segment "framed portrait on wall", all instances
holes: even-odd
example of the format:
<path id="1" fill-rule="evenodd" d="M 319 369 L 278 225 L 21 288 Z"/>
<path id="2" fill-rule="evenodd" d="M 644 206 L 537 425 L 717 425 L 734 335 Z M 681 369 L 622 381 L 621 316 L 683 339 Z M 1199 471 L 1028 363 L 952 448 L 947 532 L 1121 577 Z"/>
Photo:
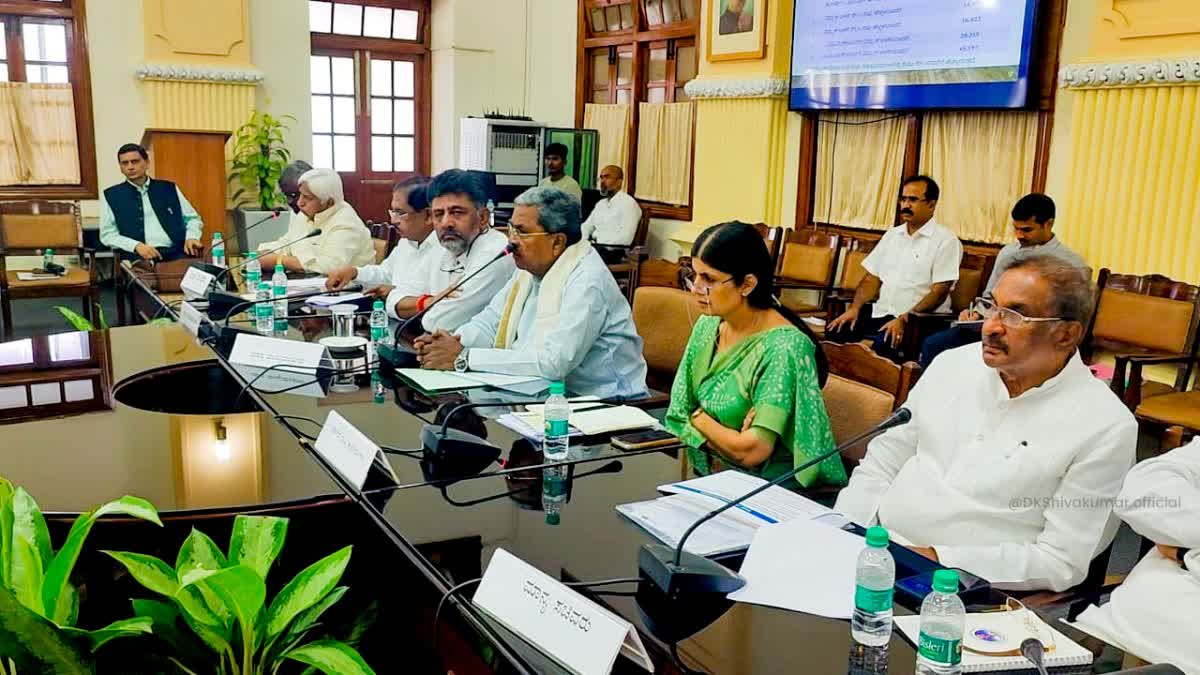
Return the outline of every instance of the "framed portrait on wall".
<path id="1" fill-rule="evenodd" d="M 766 7 L 767 0 L 706 0 L 708 4 L 708 28 L 707 57 L 710 62 L 758 59 L 764 58 L 767 14 Z"/>

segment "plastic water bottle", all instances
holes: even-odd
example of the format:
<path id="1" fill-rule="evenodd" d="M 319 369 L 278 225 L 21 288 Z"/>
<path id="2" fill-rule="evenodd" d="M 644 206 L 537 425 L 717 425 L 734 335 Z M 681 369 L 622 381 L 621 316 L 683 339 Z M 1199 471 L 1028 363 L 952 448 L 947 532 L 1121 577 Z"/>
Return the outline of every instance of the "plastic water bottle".
<path id="1" fill-rule="evenodd" d="M 212 264 L 219 267 L 226 267 L 226 263 L 225 246 L 221 232 L 214 232 L 211 245 Z"/>
<path id="2" fill-rule="evenodd" d="M 957 675 L 962 672 L 961 662 L 962 644 L 965 622 L 965 607 L 957 594 L 959 580 L 957 570 L 942 569 L 935 572 L 933 579 L 933 590 L 923 601 L 920 614 L 920 629 L 916 670 L 917 675 Z"/>
<path id="3" fill-rule="evenodd" d="M 385 343 L 388 337 L 388 319 L 383 300 L 374 300 L 369 322 L 370 326 L 370 336 L 375 355 L 373 360 L 378 360 L 378 352 L 380 345 Z"/>
<path id="4" fill-rule="evenodd" d="M 42 268 L 45 272 L 49 270 L 54 261 L 54 250 L 50 248 L 45 248 L 43 251 L 43 263 Z"/>
<path id="5" fill-rule="evenodd" d="M 888 645 L 892 631 L 893 597 L 895 578 L 895 568 L 894 561 L 888 549 L 889 536 L 885 528 L 876 526 L 868 529 L 866 535 L 867 546 L 860 554 L 857 561 L 856 574 L 855 607 L 851 623 L 852 637 L 859 644 L 870 647 L 882 647 Z"/>
<path id="6" fill-rule="evenodd" d="M 254 305 L 254 311 L 256 322 L 256 328 L 258 332 L 267 335 L 272 335 L 274 326 L 273 315 L 273 311 L 271 303 L 271 289 L 269 284 L 260 281 L 257 286 L 256 297 L 257 304 Z"/>
<path id="7" fill-rule="evenodd" d="M 282 264 L 277 262 L 274 271 L 271 284 L 274 312 L 274 330 L 276 334 L 285 334 L 288 329 L 288 301 L 279 299 L 287 295 L 288 285 L 288 280 Z"/>
<path id="8" fill-rule="evenodd" d="M 560 524 L 562 507 L 566 500 L 566 491 L 567 481 L 566 476 L 567 468 L 565 464 L 554 464 L 543 468 L 542 503 L 546 525 L 556 525 Z"/>
<path id="9" fill-rule="evenodd" d="M 245 265 L 245 277 L 248 288 L 257 289 L 259 284 L 262 280 L 262 269 L 256 252 L 250 252 L 247 256 L 247 261 Z"/>
<path id="10" fill-rule="evenodd" d="M 547 463 L 564 461 L 568 456 L 569 448 L 569 420 L 570 406 L 565 394 L 565 385 L 561 382 L 552 382 L 549 388 L 550 396 L 546 399 L 544 407 L 544 425 L 543 452 L 544 458 Z"/>

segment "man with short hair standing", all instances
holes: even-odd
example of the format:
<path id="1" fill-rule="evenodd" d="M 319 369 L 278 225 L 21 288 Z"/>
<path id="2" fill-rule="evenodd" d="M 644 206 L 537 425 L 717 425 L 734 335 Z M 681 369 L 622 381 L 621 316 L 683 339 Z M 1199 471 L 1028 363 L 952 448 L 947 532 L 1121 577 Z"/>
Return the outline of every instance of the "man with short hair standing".
<path id="1" fill-rule="evenodd" d="M 126 180 L 105 190 L 101 204 L 100 235 L 101 242 L 110 248 L 134 254 L 147 261 L 167 261 L 200 254 L 204 248 L 201 242 L 203 224 L 198 214 L 174 182 L 156 178 L 152 179 L 148 174 L 148 154 L 145 148 L 137 144 L 130 143 L 121 146 L 116 155 Z"/>
<path id="2" fill-rule="evenodd" d="M 901 225 L 889 229 L 862 263 L 866 273 L 856 290 L 850 307 L 827 325 L 826 338 L 834 342 L 846 343 L 871 338 L 876 353 L 897 360 L 909 313 L 949 310 L 949 292 L 958 278 L 963 249 L 956 235 L 935 220 L 934 215 L 941 190 L 932 178 L 919 175 L 904 180 L 899 197 Z"/>
<path id="3" fill-rule="evenodd" d="M 516 245 L 515 262 L 519 270 L 483 311 L 453 333 L 440 330 L 416 340 L 418 358 L 424 368 L 534 376 L 553 381 L 563 381 L 573 393 L 608 398 L 637 398 L 646 396 L 646 364 L 642 354 L 642 341 L 633 322 L 630 307 L 601 257 L 581 234 L 579 201 L 555 188 L 535 187 L 518 196 L 509 228 L 510 241 Z"/>
<path id="4" fill-rule="evenodd" d="M 1080 269 L 1046 253 L 1019 251 L 994 288 L 992 300 L 976 300 L 976 310 L 984 317 L 982 345 L 969 345 L 945 352 L 922 376 L 906 402 L 913 420 L 874 439 L 834 507 L 861 526 L 881 524 L 900 542 L 948 567 L 965 569 L 1002 589 L 1063 591 L 1083 581 L 1091 562 L 1111 541 L 1117 528 L 1111 505 L 1133 460 L 1137 443 L 1137 423 L 1127 408 L 1083 363 L 1077 351 L 1093 308 L 1094 286 Z"/>
<path id="5" fill-rule="evenodd" d="M 261 256 L 261 267 L 269 271 L 278 261 L 289 271 L 327 274 L 347 265 L 364 265 L 374 262 L 374 249 L 369 231 L 351 205 L 344 201 L 342 181 L 338 173 L 330 169 L 311 169 L 300 177 L 297 204 L 308 231 L 297 237 L 292 227 L 283 239 L 261 244 L 258 251 L 278 251 Z M 311 235 L 318 230 L 321 234 Z"/>
<path id="6" fill-rule="evenodd" d="M 623 190 L 623 171 L 619 166 L 609 165 L 601 171 L 599 181 L 599 191 L 602 198 L 596 204 L 592 212 L 582 226 L 583 237 L 598 246 L 627 247 L 632 246 L 642 215 L 641 208 L 636 200 Z"/>
<path id="7" fill-rule="evenodd" d="M 569 153 L 566 145 L 561 143 L 552 143 L 544 150 L 544 162 L 547 176 L 540 181 L 539 186 L 546 186 L 558 188 L 574 196 L 581 202 L 583 194 L 580 185 L 569 175 L 565 173 L 566 161 Z"/>

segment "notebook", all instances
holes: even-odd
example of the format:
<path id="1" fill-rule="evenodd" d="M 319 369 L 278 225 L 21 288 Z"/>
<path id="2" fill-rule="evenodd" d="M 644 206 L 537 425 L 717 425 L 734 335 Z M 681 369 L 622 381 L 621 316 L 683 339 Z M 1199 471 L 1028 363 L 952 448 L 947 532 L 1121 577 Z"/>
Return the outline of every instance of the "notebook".
<path id="1" fill-rule="evenodd" d="M 1045 645 L 1053 644 L 1053 649 L 1047 648 L 1044 657 L 1044 664 L 1048 669 L 1075 666 L 1089 666 L 1093 660 L 1092 653 L 1077 644 L 1030 612 L 1026 611 Z M 1022 656 L 988 656 L 964 648 L 962 656 L 962 672 L 967 673 L 1033 669 L 1032 664 Z M 920 615 L 894 616 L 894 623 L 911 642 L 916 643 L 920 633 Z M 979 622 L 998 615 L 1015 614 L 1015 612 L 967 613 L 967 632 L 979 634 L 984 629 Z M 1004 637 L 1019 647 L 1020 641 L 1032 635 L 1025 633 Z M 986 630 L 989 636 L 1000 631 Z M 964 640 L 964 645 L 969 644 L 968 640 Z"/>

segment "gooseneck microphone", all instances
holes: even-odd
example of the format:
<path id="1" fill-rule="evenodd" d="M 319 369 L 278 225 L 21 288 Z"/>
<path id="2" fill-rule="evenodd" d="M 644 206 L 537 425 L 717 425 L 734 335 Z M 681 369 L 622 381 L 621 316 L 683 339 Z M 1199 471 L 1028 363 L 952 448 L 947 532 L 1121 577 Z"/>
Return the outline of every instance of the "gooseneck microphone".
<path id="1" fill-rule="evenodd" d="M 270 215 L 262 218 L 240 230 L 243 234 L 265 223 L 276 219 L 280 216 L 284 209 L 280 207 L 272 209 Z M 215 242 L 210 242 L 210 244 L 204 248 L 200 257 L 203 258 L 209 254 L 214 246 Z M 237 239 L 238 231 L 235 229 L 231 237 L 223 242 L 227 246 L 231 242 Z"/>
<path id="2" fill-rule="evenodd" d="M 264 252 L 256 257 L 257 260 L 266 255 L 269 255 L 307 239 L 317 237 L 322 234 L 322 230 L 318 228 L 296 239 Z M 235 265 L 226 268 L 214 278 L 214 283 L 218 284 L 223 278 L 234 270 L 246 266 L 250 261 L 248 255 L 245 260 Z"/>
<path id="3" fill-rule="evenodd" d="M 688 593 L 728 593 L 743 587 L 746 580 L 722 565 L 707 558 L 683 551 L 686 541 L 698 527 L 724 512 L 769 489 L 865 440 L 892 428 L 910 422 L 912 415 L 908 408 L 899 408 L 876 426 L 809 460 L 769 482 L 711 511 L 692 524 L 684 533 L 677 546 L 673 548 L 662 544 L 643 545 L 639 552 L 639 570 L 669 596 L 673 597 Z"/>
<path id="4" fill-rule="evenodd" d="M 248 264 L 251 260 L 248 258 L 237 264 L 223 269 L 210 281 L 210 290 L 206 299 L 208 304 L 207 310 L 209 317 L 215 320 L 218 316 L 227 318 L 235 307 L 239 306 L 245 300 L 239 295 L 225 292 L 219 289 L 224 288 L 224 278 L 231 272 Z M 290 242 L 265 252 L 263 255 L 268 255 L 306 239 L 321 235 L 322 231 L 318 228 Z M 248 289 L 252 291 L 257 289 Z"/>
<path id="5" fill-rule="evenodd" d="M 1020 650 L 1023 656 L 1035 666 L 1040 675 L 1048 675 L 1044 662 L 1044 656 L 1045 648 L 1042 642 L 1036 638 L 1026 638 L 1020 645 Z"/>

